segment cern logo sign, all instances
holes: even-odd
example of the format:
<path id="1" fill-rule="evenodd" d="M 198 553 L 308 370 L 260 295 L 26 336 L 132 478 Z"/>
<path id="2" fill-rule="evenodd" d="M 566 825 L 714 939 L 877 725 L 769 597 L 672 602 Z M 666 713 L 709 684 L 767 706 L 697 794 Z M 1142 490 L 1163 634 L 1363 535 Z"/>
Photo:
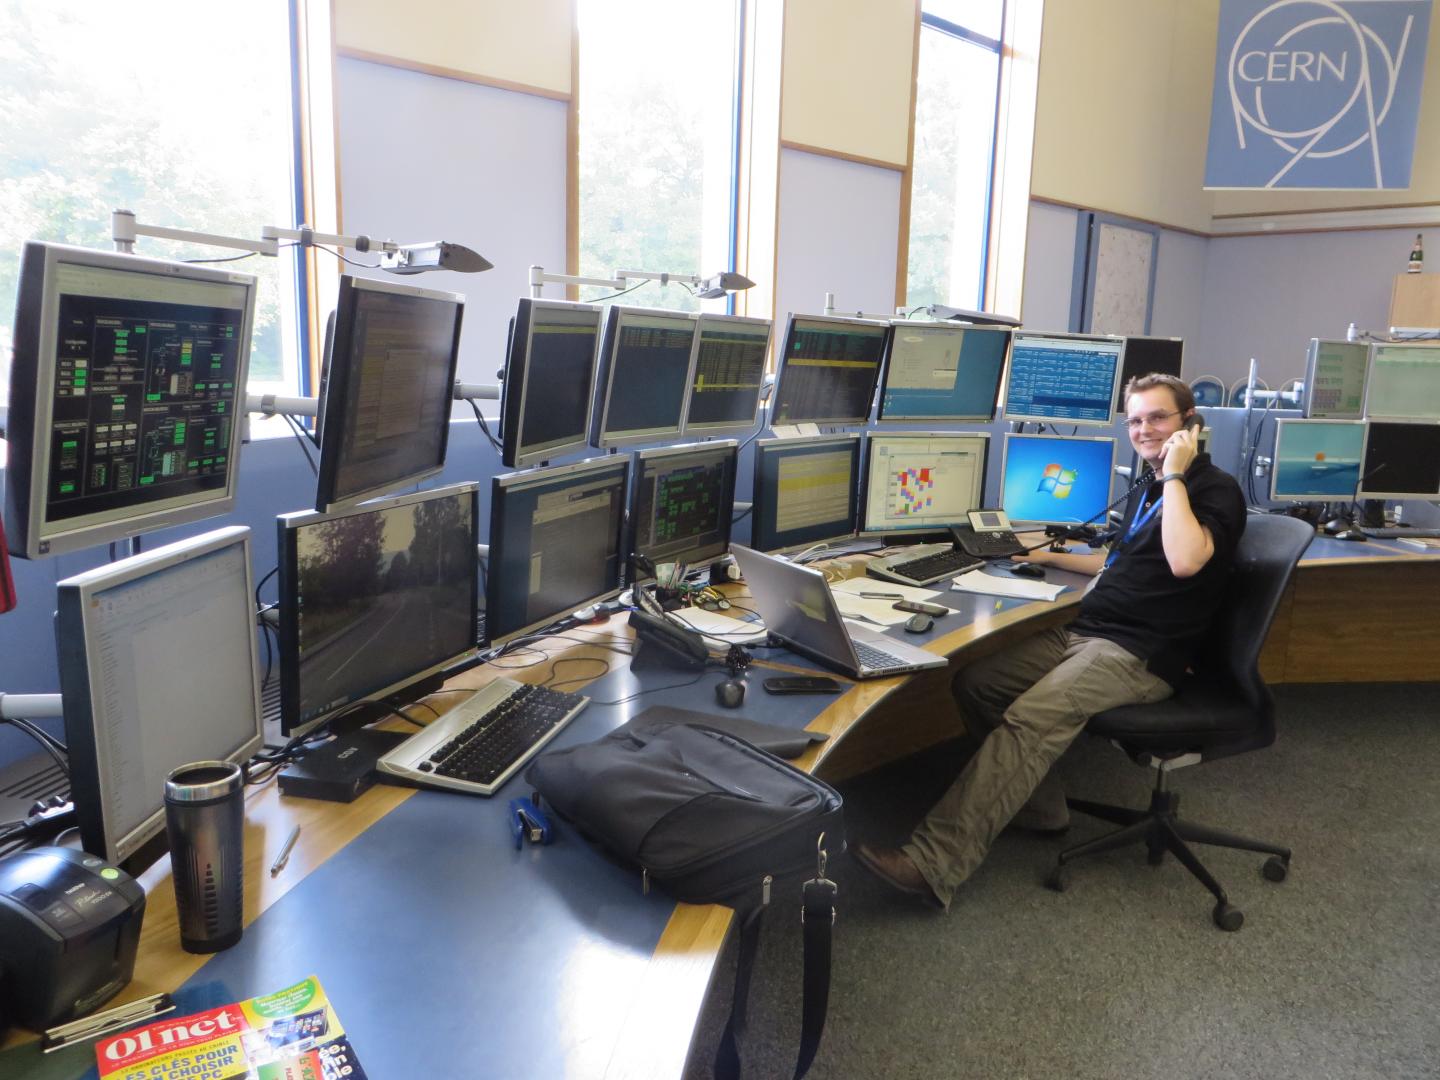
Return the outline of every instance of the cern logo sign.
<path id="1" fill-rule="evenodd" d="M 1222 0 L 1205 186 L 1209 188 L 1352 189 L 1404 188 L 1409 186 L 1432 0 Z"/>

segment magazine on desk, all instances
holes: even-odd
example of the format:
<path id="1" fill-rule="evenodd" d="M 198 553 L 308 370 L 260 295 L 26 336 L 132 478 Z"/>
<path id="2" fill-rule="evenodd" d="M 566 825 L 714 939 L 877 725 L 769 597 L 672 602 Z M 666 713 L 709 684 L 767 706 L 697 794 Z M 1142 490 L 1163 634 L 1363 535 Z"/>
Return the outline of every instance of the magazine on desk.
<path id="1" fill-rule="evenodd" d="M 100 1080 L 366 1080 L 366 1076 L 317 978 L 313 977 L 277 992 L 179 1018 L 172 1017 L 104 1039 L 95 1044 Z"/>

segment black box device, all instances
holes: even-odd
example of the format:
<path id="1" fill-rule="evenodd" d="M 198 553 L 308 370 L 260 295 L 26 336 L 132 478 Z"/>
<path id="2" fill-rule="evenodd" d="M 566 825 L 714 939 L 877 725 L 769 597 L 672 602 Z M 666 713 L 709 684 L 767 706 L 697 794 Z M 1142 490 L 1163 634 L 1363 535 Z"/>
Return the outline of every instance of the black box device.
<path id="1" fill-rule="evenodd" d="M 406 733 L 371 729 L 362 729 L 339 736 L 308 753 L 279 773 L 278 782 L 282 795 L 349 803 L 370 787 L 377 778 L 376 765 L 378 759 L 409 738 Z"/>
<path id="2" fill-rule="evenodd" d="M 81 1017 L 103 1005 L 131 981 L 145 906 L 145 893 L 134 879 L 105 860 L 81 851 L 57 847 L 39 847 L 0 859 L 0 998 L 7 1014 L 34 1031 Z"/>

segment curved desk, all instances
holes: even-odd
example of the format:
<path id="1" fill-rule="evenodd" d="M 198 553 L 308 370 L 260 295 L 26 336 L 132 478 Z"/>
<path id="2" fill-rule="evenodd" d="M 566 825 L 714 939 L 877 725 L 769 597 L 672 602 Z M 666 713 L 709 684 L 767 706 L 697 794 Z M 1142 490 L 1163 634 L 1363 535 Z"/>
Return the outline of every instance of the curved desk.
<path id="1" fill-rule="evenodd" d="M 679 1077 L 730 918 L 726 907 L 675 905 L 658 895 L 641 896 L 638 876 L 617 867 L 565 829 L 556 845 L 515 851 L 505 821 L 505 801 L 526 789 L 520 784 L 493 800 L 377 785 L 350 806 L 281 798 L 272 785 L 248 794 L 246 838 L 246 933 L 240 944 L 210 959 L 181 952 L 167 862 L 164 858 L 142 878 L 149 900 L 135 978 L 117 1001 L 173 989 L 182 1014 L 288 985 L 309 974 L 319 975 L 371 1075 L 484 1075 L 492 1077 Z M 753 685 L 741 715 L 830 733 L 800 764 L 834 777 L 858 772 L 957 734 L 959 721 L 948 691 L 949 670 L 853 684 L 839 697 L 770 697 Z M 1440 595 L 1440 559 L 1377 543 L 1358 545 L 1324 539 L 1306 557 L 1267 649 L 1267 659 L 1303 673 L 1316 640 L 1333 631 L 1312 614 L 1327 605 L 1342 608 L 1357 625 L 1376 626 L 1394 616 L 1383 581 L 1406 594 L 1405 610 L 1432 607 Z M 1067 619 L 1080 593 L 1072 588 L 1052 603 L 1029 603 L 946 591 L 941 599 L 955 611 L 919 642 L 959 666 L 1049 622 Z M 585 690 L 595 700 L 555 745 L 591 740 L 652 703 L 708 709 L 716 673 L 636 672 L 618 664 Z M 9 1077 L 93 1077 L 93 1049 L 87 1044 L 43 1058 L 33 1042 L 0 1054 L 0 1072 Z M 573 639 L 628 642 L 629 630 L 618 618 L 611 626 L 571 631 L 549 651 L 567 662 L 556 683 L 595 676 L 614 656 Z M 543 682 L 551 663 L 519 669 L 518 657 L 461 675 L 455 685 L 480 685 L 499 674 Z M 271 879 L 268 866 L 295 823 L 303 830 L 285 871 Z M 1430 618 L 1415 617 L 1426 640 L 1405 643 L 1416 659 L 1440 637 Z M 1336 583 L 1363 582 L 1339 596 Z M 784 668 L 785 653 L 764 663 Z M 1440 678 L 1432 660 L 1424 677 Z"/>

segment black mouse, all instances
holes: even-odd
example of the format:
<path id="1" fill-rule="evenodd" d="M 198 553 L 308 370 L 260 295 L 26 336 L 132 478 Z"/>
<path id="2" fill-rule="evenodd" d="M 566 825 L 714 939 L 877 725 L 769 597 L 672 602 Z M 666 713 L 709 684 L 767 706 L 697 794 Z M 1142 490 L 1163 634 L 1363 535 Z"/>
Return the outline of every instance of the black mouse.
<path id="1" fill-rule="evenodd" d="M 746 689 L 745 683 L 735 679 L 726 679 L 716 685 L 715 690 L 717 702 L 722 706 L 728 708 L 737 708 L 741 706 L 744 700 Z"/>
<path id="2" fill-rule="evenodd" d="M 1010 570 L 1013 575 L 1027 578 L 1044 579 L 1046 575 L 1043 567 L 1033 563 L 1016 563 L 1011 565 Z"/>
<path id="3" fill-rule="evenodd" d="M 933 625 L 933 617 L 923 613 L 918 613 L 911 616 L 904 624 L 905 631 L 912 633 L 923 633 L 929 631 Z"/>
<path id="4" fill-rule="evenodd" d="M 1367 541 L 1368 537 L 1357 528 L 1352 526 L 1343 529 L 1335 534 L 1334 538 L 1338 540 L 1347 541 Z"/>

